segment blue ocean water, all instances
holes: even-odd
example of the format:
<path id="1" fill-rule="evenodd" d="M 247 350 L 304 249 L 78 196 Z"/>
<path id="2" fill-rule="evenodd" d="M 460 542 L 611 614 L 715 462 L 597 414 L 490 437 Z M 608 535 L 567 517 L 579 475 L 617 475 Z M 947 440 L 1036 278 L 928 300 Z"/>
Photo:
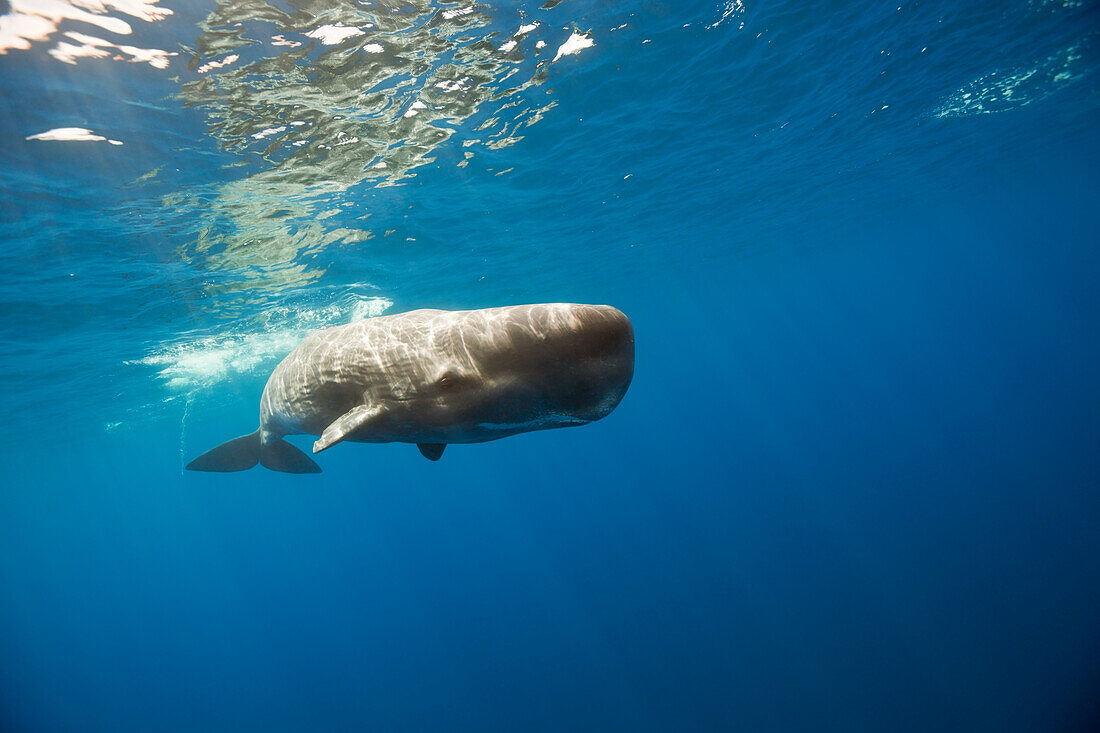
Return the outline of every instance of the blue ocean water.
<path id="1" fill-rule="evenodd" d="M 1100 311 L 1100 49 L 1098 4 L 1088 0 L 920 1 L 446 2 L 431 0 L 136 0 L 93 3 L 0 0 L 0 379 L 3 485 L 0 489 L 0 729 L 7 731 L 710 731 L 1088 731 L 1100 716 Z M 633 319 L 638 349 L 634 384 L 614 414 L 592 425 L 452 448 L 435 464 L 408 445 L 340 445 L 320 455 L 321 476 L 184 473 L 188 459 L 255 426 L 260 392 L 272 367 L 312 328 L 421 307 L 470 308 L 543 301 L 613 303 Z"/>

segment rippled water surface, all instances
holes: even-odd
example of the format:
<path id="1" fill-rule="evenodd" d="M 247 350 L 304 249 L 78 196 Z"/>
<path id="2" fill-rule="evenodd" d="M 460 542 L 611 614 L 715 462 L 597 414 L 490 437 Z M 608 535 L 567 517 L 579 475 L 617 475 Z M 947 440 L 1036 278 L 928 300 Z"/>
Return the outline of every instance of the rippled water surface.
<path id="1" fill-rule="evenodd" d="M 1100 320 L 1096 284 L 1100 275 L 1100 7 L 1088 0 L 953 2 L 453 2 L 422 0 L 0 0 L 0 386 L 4 479 L 0 494 L 0 730 L 286 730 L 1086 730 L 1100 713 L 1100 494 Z M 635 381 L 617 411 L 594 425 L 453 448 L 435 464 L 407 445 L 339 445 L 319 456 L 321 476 L 185 474 L 189 458 L 253 428 L 266 375 L 312 329 L 422 307 L 458 309 L 557 301 L 615 304 L 632 318 L 638 344 Z"/>

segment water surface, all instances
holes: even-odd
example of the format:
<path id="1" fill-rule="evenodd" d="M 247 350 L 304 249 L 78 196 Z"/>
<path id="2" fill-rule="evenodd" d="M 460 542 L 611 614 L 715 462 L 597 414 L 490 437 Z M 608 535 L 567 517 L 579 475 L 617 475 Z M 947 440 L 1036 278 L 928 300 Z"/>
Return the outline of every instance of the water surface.
<path id="1" fill-rule="evenodd" d="M 938 730 L 1085 731 L 1097 716 L 1100 646 L 1100 407 L 1098 325 L 1100 166 L 1097 5 L 1089 0 L 986 2 L 562 2 L 528 3 L 135 0 L 85 4 L 0 0 L 0 385 L 4 479 L 0 495 L 0 729 L 18 731 L 371 730 Z M 612 303 L 632 317 L 637 339 L 636 379 L 619 409 L 598 424 L 452 448 L 435 464 L 407 445 L 342 445 L 320 455 L 321 476 L 184 474 L 187 459 L 254 426 L 266 375 L 309 329 L 421 307 L 471 308 L 544 301 Z"/>

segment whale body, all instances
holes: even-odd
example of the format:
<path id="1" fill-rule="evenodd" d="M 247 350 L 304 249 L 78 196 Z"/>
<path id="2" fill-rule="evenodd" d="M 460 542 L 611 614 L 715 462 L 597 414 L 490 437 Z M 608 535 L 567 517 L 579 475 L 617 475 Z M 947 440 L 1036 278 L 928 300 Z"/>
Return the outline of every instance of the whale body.
<path id="1" fill-rule="evenodd" d="M 315 473 L 321 470 L 307 455 L 282 438 L 289 434 L 319 435 L 312 448 L 315 454 L 340 442 L 414 442 L 426 458 L 438 460 L 447 444 L 485 442 L 528 431 L 587 424 L 606 416 L 620 403 L 632 379 L 634 363 L 634 336 L 630 320 L 612 306 L 552 303 L 464 311 L 418 310 L 312 331 L 271 373 L 261 397 L 259 430 L 221 445 L 194 459 L 186 468 L 201 471 L 241 471 L 259 464 L 274 470 L 292 473 Z"/>

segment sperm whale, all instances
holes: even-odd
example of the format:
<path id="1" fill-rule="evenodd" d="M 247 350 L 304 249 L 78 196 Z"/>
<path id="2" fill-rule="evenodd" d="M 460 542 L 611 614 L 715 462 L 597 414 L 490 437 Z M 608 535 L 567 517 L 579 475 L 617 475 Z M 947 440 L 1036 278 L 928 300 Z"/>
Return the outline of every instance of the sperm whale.
<path id="1" fill-rule="evenodd" d="M 368 319 L 311 332 L 272 372 L 262 392 L 258 430 L 205 452 L 187 465 L 188 470 L 225 472 L 247 470 L 258 463 L 270 469 L 290 473 L 315 473 L 321 470 L 311 458 L 283 438 L 297 433 L 318 436 L 312 451 L 316 454 L 341 442 L 379 443 L 394 442 L 416 443 L 426 459 L 439 460 L 447 444 L 485 442 L 528 431 L 583 425 L 603 418 L 620 403 L 633 377 L 634 337 L 631 321 L 619 310 L 607 305 L 549 303 L 460 311 L 426 309 Z"/>

